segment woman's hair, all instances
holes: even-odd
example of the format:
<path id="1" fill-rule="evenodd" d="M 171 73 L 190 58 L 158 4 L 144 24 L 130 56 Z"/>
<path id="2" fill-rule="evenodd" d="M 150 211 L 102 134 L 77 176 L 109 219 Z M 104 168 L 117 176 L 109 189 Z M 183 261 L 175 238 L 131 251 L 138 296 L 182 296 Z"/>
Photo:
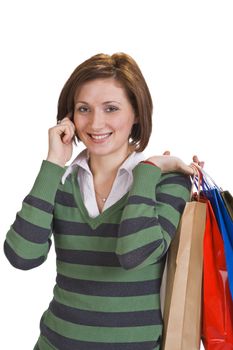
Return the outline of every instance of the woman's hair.
<path id="1" fill-rule="evenodd" d="M 70 112 L 72 116 L 71 120 L 73 121 L 74 103 L 74 99 L 78 90 L 80 89 L 85 82 L 100 78 L 113 78 L 120 82 L 123 87 L 130 102 L 133 108 L 135 115 L 138 119 L 138 123 L 133 125 L 129 139 L 129 145 L 136 145 L 136 151 L 140 152 L 144 150 L 148 144 L 152 129 L 152 114 L 153 106 L 151 96 L 148 87 L 139 67 L 132 57 L 124 53 L 116 53 L 110 56 L 106 54 L 98 54 L 93 56 L 82 63 L 75 69 L 65 84 L 60 94 L 58 102 L 58 106 L 57 121 L 63 119 Z M 77 139 L 80 140 L 77 135 Z"/>

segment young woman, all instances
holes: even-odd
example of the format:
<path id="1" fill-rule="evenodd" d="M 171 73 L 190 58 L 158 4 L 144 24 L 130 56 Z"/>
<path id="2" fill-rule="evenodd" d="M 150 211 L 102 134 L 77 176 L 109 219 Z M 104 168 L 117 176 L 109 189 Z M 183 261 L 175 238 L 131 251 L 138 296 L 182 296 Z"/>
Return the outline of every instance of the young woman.
<path id="1" fill-rule="evenodd" d="M 161 156 L 153 156 L 145 160 L 143 152 L 148 143 L 152 126 L 152 102 L 149 90 L 139 67 L 131 57 L 123 53 L 111 55 L 98 54 L 85 61 L 76 68 L 64 86 L 58 104 L 57 125 L 49 129 L 49 146 L 47 159 L 43 160 L 40 171 L 30 192 L 24 199 L 22 207 L 8 233 L 4 245 L 5 254 L 13 266 L 25 270 L 35 268 L 45 261 L 51 245 L 51 235 L 53 234 L 57 258 L 57 276 L 53 298 L 40 321 L 40 336 L 33 350 L 154 350 L 160 348 L 162 325 L 159 294 L 166 253 L 174 236 L 186 202 L 190 197 L 190 184 L 189 175 L 193 174 L 192 166 L 166 152 Z M 70 166 L 64 167 L 72 155 L 73 141 L 83 142 L 86 148 L 79 154 Z M 196 156 L 192 160 L 197 164 L 202 165 Z"/>

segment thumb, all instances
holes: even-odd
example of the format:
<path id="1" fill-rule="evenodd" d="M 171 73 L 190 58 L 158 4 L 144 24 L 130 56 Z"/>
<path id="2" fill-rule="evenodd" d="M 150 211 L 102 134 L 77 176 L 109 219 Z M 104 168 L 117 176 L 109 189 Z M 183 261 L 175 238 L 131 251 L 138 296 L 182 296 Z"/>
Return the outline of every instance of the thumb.
<path id="1" fill-rule="evenodd" d="M 205 163 L 203 162 L 205 161 L 201 161 L 199 165 L 200 165 L 201 168 L 203 168 Z"/>
<path id="2" fill-rule="evenodd" d="M 170 155 L 170 151 L 166 151 L 162 154 L 165 155 Z"/>

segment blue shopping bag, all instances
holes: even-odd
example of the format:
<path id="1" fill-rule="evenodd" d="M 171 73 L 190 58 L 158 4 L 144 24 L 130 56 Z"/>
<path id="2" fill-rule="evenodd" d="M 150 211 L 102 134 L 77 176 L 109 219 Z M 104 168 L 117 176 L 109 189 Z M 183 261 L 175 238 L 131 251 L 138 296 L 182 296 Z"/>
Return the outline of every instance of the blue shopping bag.
<path id="1" fill-rule="evenodd" d="M 233 301 L 233 222 L 231 217 L 226 207 L 223 199 L 221 195 L 222 189 L 218 187 L 209 175 L 202 169 L 203 178 L 202 183 L 203 195 L 208 198 L 211 204 L 218 223 L 219 228 L 223 239 L 226 262 L 228 274 L 229 284 L 232 299 Z"/>

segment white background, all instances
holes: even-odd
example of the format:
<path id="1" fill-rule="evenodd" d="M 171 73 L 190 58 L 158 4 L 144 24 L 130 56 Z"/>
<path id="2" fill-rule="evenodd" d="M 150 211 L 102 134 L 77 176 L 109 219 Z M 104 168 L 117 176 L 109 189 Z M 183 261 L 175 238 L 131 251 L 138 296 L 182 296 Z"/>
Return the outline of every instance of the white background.
<path id="1" fill-rule="evenodd" d="M 0 12 L 1 55 L 0 76 L 1 134 L 0 142 L 1 156 L 1 247 L 7 231 L 14 220 L 16 212 L 21 208 L 21 202 L 31 188 L 42 161 L 47 155 L 47 129 L 55 123 L 57 100 L 61 89 L 66 80 L 77 65 L 94 54 L 102 52 L 110 54 L 121 51 L 131 54 L 139 64 L 148 84 L 154 101 L 153 132 L 146 154 L 151 155 L 160 154 L 167 149 L 189 163 L 193 154 L 198 154 L 201 159 L 205 161 L 205 168 L 220 186 L 233 192 L 232 177 L 232 126 L 233 105 L 232 101 L 233 89 L 233 2 L 221 0 L 149 1 L 112 0 L 84 1 L 43 1 L 9 0 L 1 1 Z M 0 313 L 0 321 L 3 328 L 0 339 L 0 348 L 6 350 L 32 350 L 39 334 L 39 320 L 52 297 L 52 291 L 55 281 L 55 256 L 52 249 L 46 263 L 36 269 L 26 272 L 15 269 L 9 264 L 1 250 L 0 257 L 1 280 Z M 79 146 L 74 155 L 81 150 Z"/>

